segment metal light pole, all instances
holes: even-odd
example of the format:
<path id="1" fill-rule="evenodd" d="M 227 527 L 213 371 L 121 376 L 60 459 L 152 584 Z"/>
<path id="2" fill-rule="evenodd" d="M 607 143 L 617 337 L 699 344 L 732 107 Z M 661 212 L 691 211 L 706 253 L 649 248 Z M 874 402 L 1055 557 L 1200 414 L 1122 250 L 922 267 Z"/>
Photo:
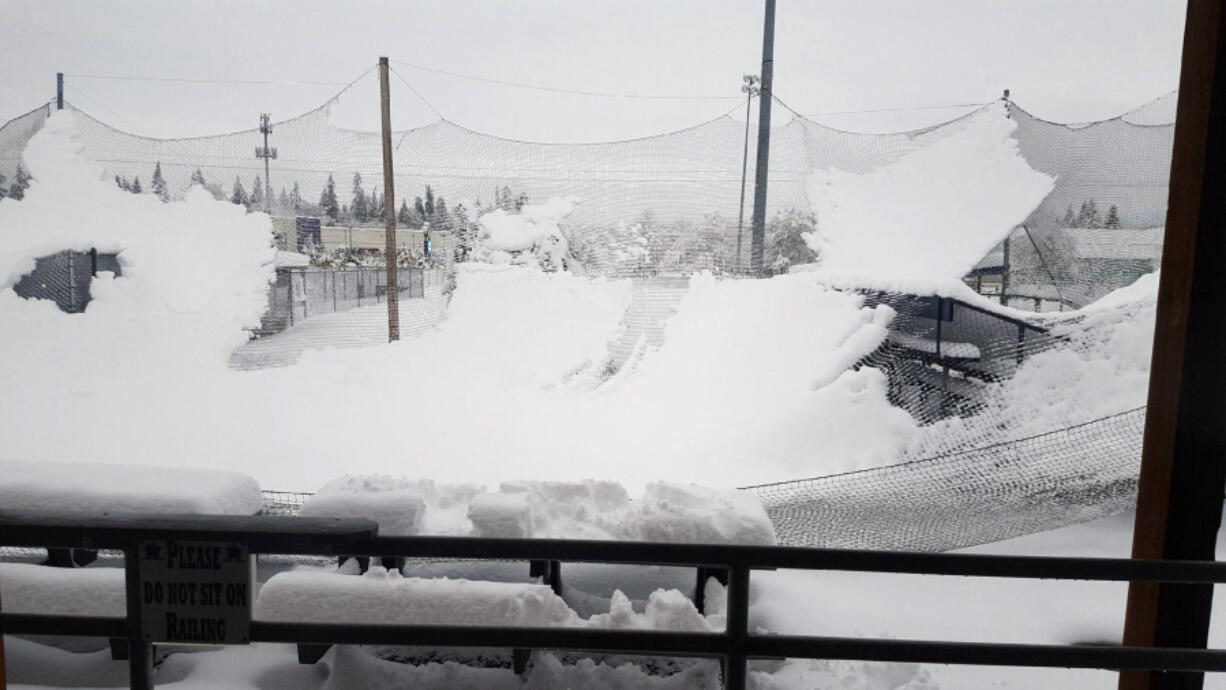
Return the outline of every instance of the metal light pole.
<path id="1" fill-rule="evenodd" d="M 744 265 L 742 254 L 743 222 L 745 199 L 745 194 L 747 171 L 747 161 L 750 115 L 750 110 L 752 99 L 758 92 L 757 84 L 759 80 L 759 76 L 746 74 L 743 79 L 741 90 L 747 94 L 744 142 L 740 201 L 738 219 L 737 253 L 737 273 L 743 271 Z"/>
<path id="2" fill-rule="evenodd" d="M 272 133 L 273 129 L 270 119 L 270 115 L 266 113 L 262 113 L 260 117 L 260 131 L 263 135 L 263 147 L 256 147 L 255 157 L 264 159 L 265 171 L 264 181 L 265 185 L 265 212 L 271 214 L 271 204 L 272 194 L 269 176 L 269 160 L 277 158 L 277 149 L 268 147 L 268 137 Z"/>
<path id="3" fill-rule="evenodd" d="M 772 94 L 774 34 L 776 0 L 765 0 L 765 10 L 761 75 L 759 94 L 759 126 L 755 180 L 755 194 L 752 221 L 750 269 L 752 274 L 759 276 L 763 275 L 763 268 L 769 153 Z"/>

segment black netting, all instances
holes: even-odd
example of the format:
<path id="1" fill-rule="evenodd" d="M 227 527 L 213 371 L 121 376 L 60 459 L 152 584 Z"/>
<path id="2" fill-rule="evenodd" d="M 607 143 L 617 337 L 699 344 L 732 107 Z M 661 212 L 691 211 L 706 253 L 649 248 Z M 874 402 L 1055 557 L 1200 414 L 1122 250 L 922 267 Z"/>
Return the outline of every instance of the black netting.
<path id="1" fill-rule="evenodd" d="M 799 546 L 940 551 L 987 543 L 1092 520 L 1117 513 L 1134 506 L 1145 412 L 1142 407 L 1103 419 L 1036 436 L 942 456 L 847 474 L 747 488 L 765 503 L 781 543 Z"/>

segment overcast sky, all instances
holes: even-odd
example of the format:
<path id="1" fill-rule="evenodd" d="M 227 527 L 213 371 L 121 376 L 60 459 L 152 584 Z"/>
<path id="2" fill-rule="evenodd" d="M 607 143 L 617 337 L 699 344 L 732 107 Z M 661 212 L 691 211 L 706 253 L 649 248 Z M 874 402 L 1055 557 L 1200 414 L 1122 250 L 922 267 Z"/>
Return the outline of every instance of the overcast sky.
<path id="1" fill-rule="evenodd" d="M 280 119 L 311 109 L 341 89 L 329 84 L 242 85 L 108 80 L 86 75 L 216 80 L 349 82 L 386 54 L 394 61 L 488 78 L 575 90 L 630 94 L 725 97 L 721 99 L 653 100 L 565 95 L 472 81 L 394 63 L 393 67 L 446 118 L 478 131 L 535 141 L 595 141 L 641 136 L 682 128 L 744 106 L 738 100 L 742 73 L 760 71 L 762 0 L 420 0 L 409 2 L 278 0 L 6 0 L 0 31 L 0 118 L 6 120 L 54 97 L 55 72 L 67 72 L 67 98 L 96 117 L 124 129 L 151 136 L 197 135 L 252 128 L 262 110 Z M 1177 87 L 1185 4 L 1171 0 L 778 0 L 775 94 L 804 114 L 990 101 L 1008 86 L 1018 104 L 1047 119 L 1077 122 L 1117 115 Z M 334 112 L 335 123 L 360 130 L 377 128 L 378 84 L 372 72 L 344 95 Z M 866 130 L 900 129 L 950 118 L 959 109 L 819 117 L 836 126 Z M 435 114 L 393 75 L 393 123 L 398 128 L 427 124 Z"/>

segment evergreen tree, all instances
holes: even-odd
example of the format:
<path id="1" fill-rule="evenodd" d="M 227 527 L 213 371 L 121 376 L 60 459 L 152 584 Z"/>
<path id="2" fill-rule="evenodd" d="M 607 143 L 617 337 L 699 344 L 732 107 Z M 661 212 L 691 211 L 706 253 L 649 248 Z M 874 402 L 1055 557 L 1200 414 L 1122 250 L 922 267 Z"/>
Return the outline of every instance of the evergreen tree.
<path id="1" fill-rule="evenodd" d="M 1093 199 L 1091 199 L 1082 203 L 1077 218 L 1075 227 L 1082 228 L 1098 228 L 1102 226 L 1096 203 Z"/>
<path id="2" fill-rule="evenodd" d="M 287 213 L 291 206 L 290 199 L 283 185 L 280 192 L 277 203 L 278 211 L 281 215 Z"/>
<path id="3" fill-rule="evenodd" d="M 1104 224 L 1104 228 L 1119 229 L 1121 225 L 1117 206 L 1113 204 L 1109 208 L 1108 214 Z"/>
<path id="4" fill-rule="evenodd" d="M 406 199 L 402 199 L 402 204 L 397 215 L 397 220 L 400 225 L 406 227 L 410 227 L 410 214 Z"/>
<path id="5" fill-rule="evenodd" d="M 454 258 L 456 262 L 465 262 L 475 247 L 476 229 L 471 227 L 466 208 L 463 204 L 458 203 L 452 213 L 455 223 L 456 242 L 455 243 Z"/>
<path id="6" fill-rule="evenodd" d="M 353 178 L 352 198 L 352 203 L 350 207 L 354 220 L 359 223 L 367 221 L 369 210 L 365 192 L 362 186 L 362 179 L 360 173 L 355 172 Z"/>
<path id="7" fill-rule="evenodd" d="M 431 224 L 432 228 L 445 231 L 452 231 L 452 220 L 448 212 L 445 200 L 441 196 L 437 198 L 435 213 L 431 220 Z"/>
<path id="8" fill-rule="evenodd" d="M 249 209 L 257 211 L 261 211 L 265 209 L 265 188 L 260 176 L 257 174 L 253 181 L 252 191 L 248 200 Z"/>
<path id="9" fill-rule="evenodd" d="M 414 229 L 420 228 L 426 216 L 424 205 L 421 197 L 415 197 L 415 216 L 413 225 Z"/>
<path id="10" fill-rule="evenodd" d="M 151 187 L 151 192 L 155 195 L 164 203 L 168 203 L 169 199 L 169 195 L 166 182 L 162 174 L 160 166 L 160 161 L 158 161 L 155 166 L 152 178 Z"/>
<path id="11" fill-rule="evenodd" d="M 1076 227 L 1077 219 L 1070 204 L 1067 209 L 1065 214 L 1058 222 L 1059 227 L 1067 228 Z"/>
<path id="12" fill-rule="evenodd" d="M 130 186 L 124 177 L 119 176 L 121 175 L 116 175 L 115 180 L 117 187 L 125 191 L 130 191 Z"/>
<path id="13" fill-rule="evenodd" d="M 335 191 L 335 183 L 333 178 L 330 174 L 327 182 L 321 195 L 319 205 L 322 211 L 332 223 L 337 222 L 340 212 Z"/>
<path id="14" fill-rule="evenodd" d="M 189 185 L 195 185 L 206 186 L 206 181 L 200 169 L 196 168 L 192 173 Z"/>
<path id="15" fill-rule="evenodd" d="M 300 213 L 303 207 L 303 202 L 298 182 L 295 181 L 289 195 L 289 202 L 288 206 L 296 216 Z"/>
<path id="16" fill-rule="evenodd" d="M 0 199 L 2 199 L 8 195 L 8 190 L 3 187 L 4 182 L 7 180 L 6 176 L 0 174 Z"/>
<path id="17" fill-rule="evenodd" d="M 525 193 L 521 193 L 516 199 L 515 203 L 515 207 L 517 211 L 521 211 L 524 205 L 526 205 L 529 199 L 528 195 Z"/>
<path id="18" fill-rule="evenodd" d="M 236 176 L 230 200 L 233 204 L 246 206 L 249 202 L 248 196 L 241 182 L 240 178 Z"/>
<path id="19" fill-rule="evenodd" d="M 371 193 L 369 198 L 368 209 L 369 219 L 373 221 L 380 220 L 384 220 L 383 197 L 379 194 L 378 187 L 372 187 Z"/>
<path id="20" fill-rule="evenodd" d="M 29 187 L 29 183 L 31 179 L 30 175 L 25 171 L 20 162 L 17 166 L 14 179 L 8 190 L 8 197 L 17 200 L 23 199 L 25 190 Z M 0 185 L 4 180 L 0 177 Z"/>
<path id="21" fill-rule="evenodd" d="M 434 216 L 435 210 L 435 201 L 433 192 L 430 186 L 428 184 L 425 189 L 424 216 L 425 219 L 430 219 Z"/>
<path id="22" fill-rule="evenodd" d="M 135 194 L 139 194 L 143 192 L 138 175 L 131 183 L 129 191 Z"/>

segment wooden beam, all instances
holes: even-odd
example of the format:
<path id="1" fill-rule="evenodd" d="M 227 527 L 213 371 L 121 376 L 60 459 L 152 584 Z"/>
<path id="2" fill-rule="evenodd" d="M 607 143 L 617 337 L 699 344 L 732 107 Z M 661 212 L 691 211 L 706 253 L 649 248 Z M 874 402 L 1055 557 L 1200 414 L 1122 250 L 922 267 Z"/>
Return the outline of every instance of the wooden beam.
<path id="1" fill-rule="evenodd" d="M 1150 382 L 1148 406 L 1132 557 L 1144 559 L 1213 559 L 1221 519 L 1226 470 L 1226 324 L 1220 309 L 1224 284 L 1213 273 L 1226 269 L 1226 49 L 1223 0 L 1189 0 L 1188 4 Z M 1124 638 L 1125 645 L 1172 647 L 1204 647 L 1207 642 L 1213 586 L 1133 583 L 1129 589 Z M 1120 675 L 1120 690 L 1165 690 L 1203 687 L 1203 673 L 1127 672 Z"/>

